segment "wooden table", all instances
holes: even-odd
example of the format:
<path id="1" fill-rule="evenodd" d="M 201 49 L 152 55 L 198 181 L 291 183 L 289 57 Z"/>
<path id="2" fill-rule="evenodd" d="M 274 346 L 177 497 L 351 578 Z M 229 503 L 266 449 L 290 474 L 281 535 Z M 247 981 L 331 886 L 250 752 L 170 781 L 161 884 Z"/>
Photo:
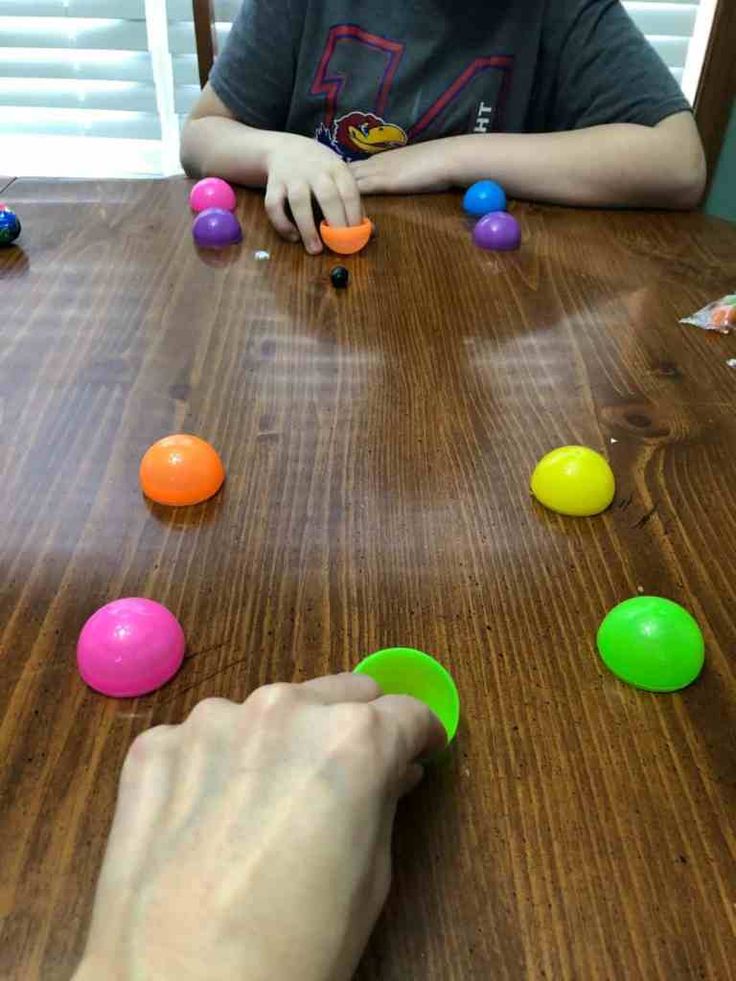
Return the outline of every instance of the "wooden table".
<path id="1" fill-rule="evenodd" d="M 240 197 L 245 244 L 227 254 L 199 256 L 192 247 L 185 183 L 48 183 L 19 180 L 12 195 L 23 222 L 23 249 L 0 252 L 2 311 L 2 655 L 0 659 L 0 977 L 66 979 L 80 953 L 122 760 L 134 735 L 154 723 L 179 721 L 206 695 L 243 699 L 256 685 L 349 668 L 367 651 L 403 643 L 437 654 L 452 669 L 461 690 L 464 720 L 452 755 L 402 807 L 397 825 L 395 886 L 358 976 L 383 981 L 525 978 L 627 979 L 726 978 L 736 962 L 734 942 L 734 656 L 736 652 L 736 376 L 736 340 L 678 324 L 677 319 L 736 286 L 736 229 L 698 215 L 602 213 L 520 206 L 525 243 L 518 254 L 492 255 L 473 247 L 456 196 L 370 201 L 380 237 L 349 264 L 352 285 L 341 293 L 328 284 L 334 257 L 310 258 L 269 231 L 258 195 Z M 156 597 L 180 616 L 188 638 L 188 661 L 169 687 L 138 701 L 110 701 L 85 688 L 75 671 L 74 644 L 83 621 L 98 605 L 125 594 Z M 708 661 L 700 681 L 679 695 L 656 696 L 626 686 L 607 673 L 595 652 L 595 630 L 608 608 L 639 591 L 669 596 L 690 608 L 705 629 Z M 152 440 L 181 429 L 212 439 L 226 461 L 228 481 L 218 498 L 193 510 L 167 510 L 145 503 L 136 484 L 138 459 Z M 607 452 L 619 481 L 615 503 L 603 517 L 574 520 L 543 511 L 528 495 L 529 471 L 545 450 L 574 441 Z"/>

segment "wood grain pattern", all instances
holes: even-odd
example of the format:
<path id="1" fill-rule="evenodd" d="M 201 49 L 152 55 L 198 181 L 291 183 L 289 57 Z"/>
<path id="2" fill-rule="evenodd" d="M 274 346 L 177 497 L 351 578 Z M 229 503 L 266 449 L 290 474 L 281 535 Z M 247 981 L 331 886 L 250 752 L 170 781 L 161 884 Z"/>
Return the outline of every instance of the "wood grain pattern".
<path id="1" fill-rule="evenodd" d="M 700 215 L 605 213 L 518 206 L 525 242 L 519 254 L 493 255 L 474 249 L 455 195 L 368 202 L 380 236 L 350 264 L 351 286 L 340 293 L 328 285 L 334 257 L 311 258 L 274 237 L 256 194 L 240 196 L 245 243 L 227 254 L 200 257 L 191 244 L 185 182 L 49 183 L 19 180 L 13 198 L 24 218 L 23 248 L 1 252 L 2 348 L 0 767 L 0 977 L 67 979 L 80 952 L 122 761 L 132 736 L 153 723 L 179 721 L 205 695 L 241 699 L 258 684 L 349 668 L 365 653 L 392 644 L 415 645 L 439 656 L 452 669 L 461 690 L 464 720 L 453 753 L 399 811 L 394 891 L 358 974 L 362 981 L 550 978 L 627 979 L 728 978 L 734 965 L 734 655 L 736 651 L 736 383 L 736 340 L 679 325 L 677 320 L 736 284 L 736 229 Z M 84 688 L 75 671 L 77 631 L 94 608 L 121 594 L 156 597 L 180 617 L 189 640 L 186 665 L 169 687 L 138 701 L 109 701 Z M 705 630 L 708 662 L 699 682 L 681 694 L 659 697 L 626 687 L 605 672 L 594 651 L 595 628 L 609 607 L 638 591 L 669 596 L 691 608 Z M 229 473 L 223 493 L 202 508 L 173 511 L 147 505 L 137 489 L 137 462 L 150 441 L 179 429 L 213 440 Z M 585 443 L 609 453 L 618 481 L 615 505 L 600 518 L 573 521 L 546 512 L 529 500 L 527 477 L 540 454 L 567 441 Z M 270 249 L 271 261 L 254 261 L 255 249 Z"/>

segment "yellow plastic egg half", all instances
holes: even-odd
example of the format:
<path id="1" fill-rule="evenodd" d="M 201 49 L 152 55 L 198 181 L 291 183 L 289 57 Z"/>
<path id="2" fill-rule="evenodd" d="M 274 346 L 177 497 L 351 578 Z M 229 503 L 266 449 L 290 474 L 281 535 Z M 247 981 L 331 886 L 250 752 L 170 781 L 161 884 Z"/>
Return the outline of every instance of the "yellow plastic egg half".
<path id="1" fill-rule="evenodd" d="M 607 460 L 600 454 L 584 446 L 564 446 L 547 453 L 538 463 L 531 477 L 531 492 L 546 507 L 559 513 L 572 516 L 591 516 L 604 511 L 612 502 L 615 492 L 615 479 Z"/>

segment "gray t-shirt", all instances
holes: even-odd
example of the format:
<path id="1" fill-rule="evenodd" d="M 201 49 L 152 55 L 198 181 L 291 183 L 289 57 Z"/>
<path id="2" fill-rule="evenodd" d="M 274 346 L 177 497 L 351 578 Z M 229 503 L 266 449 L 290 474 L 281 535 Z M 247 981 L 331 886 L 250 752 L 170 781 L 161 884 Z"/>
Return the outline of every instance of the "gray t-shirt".
<path id="1" fill-rule="evenodd" d="M 245 0 L 222 53 L 217 58 L 210 80 L 215 92 L 241 121 L 255 127 L 314 136 L 348 160 L 362 159 L 376 152 L 409 143 L 465 133 L 562 131 L 618 121 L 652 125 L 669 115 L 690 108 L 673 77 L 616 0 L 437 0 Z"/>

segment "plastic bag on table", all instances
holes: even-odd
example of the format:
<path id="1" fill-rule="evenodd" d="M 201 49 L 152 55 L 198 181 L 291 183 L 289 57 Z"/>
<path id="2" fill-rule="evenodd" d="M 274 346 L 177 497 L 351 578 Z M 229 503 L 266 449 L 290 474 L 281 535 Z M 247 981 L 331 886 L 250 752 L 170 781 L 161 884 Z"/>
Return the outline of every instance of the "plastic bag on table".
<path id="1" fill-rule="evenodd" d="M 736 292 L 712 302 L 688 317 L 681 319 L 680 323 L 691 324 L 707 330 L 712 330 L 726 334 L 736 329 Z"/>

